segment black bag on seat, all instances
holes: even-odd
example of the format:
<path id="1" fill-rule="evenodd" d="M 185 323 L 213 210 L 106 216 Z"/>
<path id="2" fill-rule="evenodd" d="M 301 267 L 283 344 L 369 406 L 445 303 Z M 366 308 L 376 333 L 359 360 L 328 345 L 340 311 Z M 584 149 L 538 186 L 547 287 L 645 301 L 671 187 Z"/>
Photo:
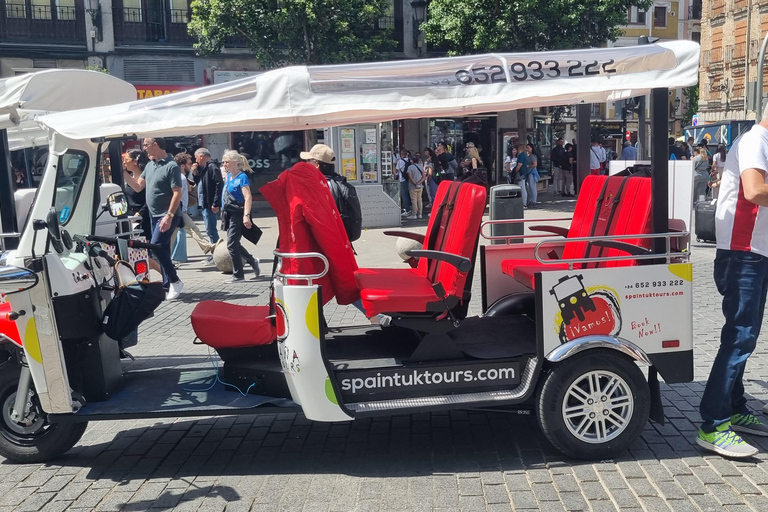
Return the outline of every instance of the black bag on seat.
<path id="1" fill-rule="evenodd" d="M 121 279 L 119 267 L 124 266 L 130 270 L 130 266 L 125 262 L 121 261 L 116 264 L 115 269 L 117 275 L 118 287 L 115 296 L 106 308 L 103 319 L 103 328 L 106 335 L 115 340 L 120 340 L 135 330 L 141 322 L 150 317 L 156 309 L 165 298 L 165 292 L 162 282 L 142 282 L 134 280 Z"/>

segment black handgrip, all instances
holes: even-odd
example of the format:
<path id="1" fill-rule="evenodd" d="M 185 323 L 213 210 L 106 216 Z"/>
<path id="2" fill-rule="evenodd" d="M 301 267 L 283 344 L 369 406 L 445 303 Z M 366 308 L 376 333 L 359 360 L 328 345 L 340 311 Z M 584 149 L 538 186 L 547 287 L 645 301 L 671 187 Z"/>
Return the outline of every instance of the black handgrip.
<path id="1" fill-rule="evenodd" d="M 92 257 L 102 257 L 107 261 L 110 266 L 115 266 L 116 262 L 108 253 L 99 247 L 94 245 L 89 248 L 89 255 Z"/>
<path id="2" fill-rule="evenodd" d="M 161 249 L 162 246 L 159 244 L 155 244 L 141 241 L 137 240 L 128 240 L 128 246 L 132 248 L 141 249 L 156 250 Z"/>
<path id="3" fill-rule="evenodd" d="M 113 259 L 106 251 L 102 250 L 97 250 L 99 251 L 96 251 L 97 256 L 104 258 L 108 263 L 111 266 L 115 266 L 117 261 Z"/>
<path id="4" fill-rule="evenodd" d="M 118 239 L 114 237 L 109 237 L 97 235 L 88 235 L 85 239 L 91 242 L 97 242 L 109 244 L 115 246 L 118 244 Z"/>

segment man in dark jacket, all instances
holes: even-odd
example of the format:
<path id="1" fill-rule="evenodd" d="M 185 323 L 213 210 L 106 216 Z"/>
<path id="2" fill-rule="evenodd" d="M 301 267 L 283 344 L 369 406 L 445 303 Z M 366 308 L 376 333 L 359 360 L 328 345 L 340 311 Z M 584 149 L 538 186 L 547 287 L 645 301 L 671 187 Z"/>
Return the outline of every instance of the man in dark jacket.
<path id="1" fill-rule="evenodd" d="M 211 243 L 214 244 L 219 240 L 219 236 L 217 228 L 217 215 L 221 202 L 223 186 L 223 179 L 220 170 L 216 164 L 212 161 L 210 152 L 205 148 L 198 148 L 194 154 L 196 163 L 192 167 L 192 173 L 198 189 L 198 202 L 203 216 L 205 227 L 210 239 Z"/>

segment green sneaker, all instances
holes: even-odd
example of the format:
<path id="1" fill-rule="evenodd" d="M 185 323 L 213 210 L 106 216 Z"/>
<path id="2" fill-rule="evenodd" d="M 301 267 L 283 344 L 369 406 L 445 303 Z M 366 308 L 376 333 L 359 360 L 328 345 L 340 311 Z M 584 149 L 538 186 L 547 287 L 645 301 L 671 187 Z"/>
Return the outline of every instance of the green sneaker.
<path id="1" fill-rule="evenodd" d="M 737 434 L 731 428 L 731 424 L 727 422 L 717 427 L 716 432 L 707 433 L 700 429 L 697 436 L 696 441 L 698 445 L 707 450 L 712 451 L 726 457 L 737 458 L 747 458 L 755 456 L 758 452 L 758 449 L 748 444 Z"/>
<path id="2" fill-rule="evenodd" d="M 746 414 L 734 414 L 731 419 L 731 428 L 735 431 L 760 436 L 768 436 L 768 425 L 764 423 L 755 415 L 751 413 Z"/>

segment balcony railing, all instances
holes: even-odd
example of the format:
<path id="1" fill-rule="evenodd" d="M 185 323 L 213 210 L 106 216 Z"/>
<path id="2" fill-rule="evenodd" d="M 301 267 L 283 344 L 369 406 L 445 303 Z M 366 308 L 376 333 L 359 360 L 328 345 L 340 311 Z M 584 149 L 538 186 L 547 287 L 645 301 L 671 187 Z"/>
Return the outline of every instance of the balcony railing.
<path id="1" fill-rule="evenodd" d="M 392 38 L 396 41 L 396 45 L 394 51 L 399 52 L 404 51 L 404 31 L 403 18 L 401 17 L 387 16 L 389 17 L 382 17 L 378 19 L 377 30 L 389 30 Z"/>
<path id="2" fill-rule="evenodd" d="M 86 40 L 85 27 L 85 10 L 81 7 L 75 7 L 61 6 L 57 7 L 33 5 L 29 1 L 22 4 L 8 4 L 0 0 L 0 40 L 11 42 L 15 41 L 24 42 L 50 42 L 57 41 L 69 43 L 80 42 L 84 45 Z"/>
<path id="3" fill-rule="evenodd" d="M 115 40 L 116 44 L 129 44 L 156 43 L 185 46 L 191 46 L 195 40 L 188 34 L 187 25 L 192 12 L 188 9 L 152 9 L 117 7 L 113 7 L 113 19 Z"/>
<path id="4" fill-rule="evenodd" d="M 702 16 L 702 5 L 699 3 L 692 5 L 688 7 L 688 19 L 700 20 Z"/>

